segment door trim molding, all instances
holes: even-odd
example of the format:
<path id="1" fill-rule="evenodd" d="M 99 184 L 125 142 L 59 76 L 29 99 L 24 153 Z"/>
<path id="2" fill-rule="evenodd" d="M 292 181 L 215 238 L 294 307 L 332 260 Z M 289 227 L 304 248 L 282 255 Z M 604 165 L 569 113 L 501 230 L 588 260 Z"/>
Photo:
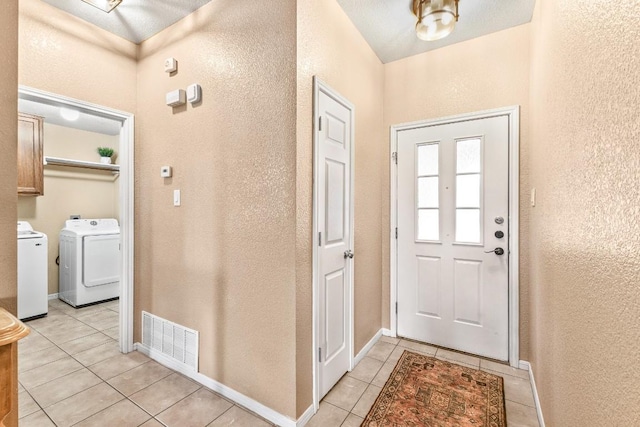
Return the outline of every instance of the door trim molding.
<path id="1" fill-rule="evenodd" d="M 134 240 L 134 115 L 129 113 L 68 97 L 21 85 L 18 88 L 19 98 L 27 99 L 41 103 L 62 105 L 121 122 L 122 126 L 119 137 L 119 149 L 118 156 L 120 165 L 119 204 L 121 241 L 122 247 L 121 255 L 122 273 L 120 282 L 119 339 L 120 352 L 127 353 L 134 350 L 133 337 Z"/>
<path id="2" fill-rule="evenodd" d="M 313 76 L 313 83 L 313 212 L 313 224 L 312 245 L 313 251 L 312 300 L 312 344 L 313 376 L 313 403 L 314 413 L 318 411 L 320 398 L 319 383 L 319 364 L 317 359 L 319 320 L 319 308 L 318 259 L 319 253 L 316 241 L 318 234 L 317 214 L 318 200 L 319 171 L 316 162 L 319 156 L 318 134 L 319 132 L 317 124 L 319 119 L 319 94 L 322 92 L 350 110 L 351 124 L 350 183 L 351 189 L 349 202 L 351 207 L 349 220 L 350 224 L 350 247 L 354 248 L 355 185 L 355 108 L 353 104 L 321 80 L 318 76 Z M 349 372 L 354 368 L 354 323 L 353 319 L 354 311 L 354 264 L 353 262 L 349 272 L 350 291 L 350 306 L 349 323 L 350 335 L 348 352 L 350 361 Z"/>
<path id="3" fill-rule="evenodd" d="M 416 128 L 434 126 L 472 120 L 504 116 L 508 117 L 509 131 L 509 261 L 509 291 L 508 308 L 509 362 L 510 366 L 517 368 L 519 363 L 519 144 L 520 126 L 519 122 L 520 106 L 516 105 L 507 107 L 413 122 L 395 125 L 390 127 L 390 153 L 397 152 L 397 142 L 398 132 Z M 397 226 L 397 166 L 390 155 L 390 228 L 389 232 L 390 248 L 390 329 L 393 336 L 397 336 L 397 315 L 395 311 L 397 299 L 397 263 L 398 243 L 395 237 L 395 230 Z"/>

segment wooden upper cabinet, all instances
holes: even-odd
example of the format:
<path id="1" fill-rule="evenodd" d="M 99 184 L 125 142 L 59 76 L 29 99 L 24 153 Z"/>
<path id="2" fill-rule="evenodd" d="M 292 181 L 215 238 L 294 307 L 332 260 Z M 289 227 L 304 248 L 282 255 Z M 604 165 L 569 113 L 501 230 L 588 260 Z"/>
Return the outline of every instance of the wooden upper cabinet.
<path id="1" fill-rule="evenodd" d="M 18 145 L 17 149 L 18 173 L 18 195 L 38 196 L 43 194 L 43 118 L 27 114 L 19 113 L 18 126 Z"/>

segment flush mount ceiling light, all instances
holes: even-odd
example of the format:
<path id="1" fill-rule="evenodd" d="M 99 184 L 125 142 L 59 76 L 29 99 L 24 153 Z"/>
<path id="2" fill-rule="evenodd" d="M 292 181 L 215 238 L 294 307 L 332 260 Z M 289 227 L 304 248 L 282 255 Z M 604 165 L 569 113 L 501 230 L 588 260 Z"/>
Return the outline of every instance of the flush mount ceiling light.
<path id="1" fill-rule="evenodd" d="M 72 109 L 64 107 L 60 107 L 60 113 L 61 117 L 68 121 L 75 121 L 79 118 L 80 114 L 81 113 L 77 110 Z"/>
<path id="2" fill-rule="evenodd" d="M 415 28 L 417 37 L 422 40 L 429 41 L 433 41 L 441 39 L 451 34 L 458 20 L 458 0 L 413 0 L 413 12 L 418 20 Z"/>
<path id="3" fill-rule="evenodd" d="M 107 13 L 111 12 L 115 8 L 123 1 L 121 0 L 82 0 L 82 1 L 91 5 Z"/>

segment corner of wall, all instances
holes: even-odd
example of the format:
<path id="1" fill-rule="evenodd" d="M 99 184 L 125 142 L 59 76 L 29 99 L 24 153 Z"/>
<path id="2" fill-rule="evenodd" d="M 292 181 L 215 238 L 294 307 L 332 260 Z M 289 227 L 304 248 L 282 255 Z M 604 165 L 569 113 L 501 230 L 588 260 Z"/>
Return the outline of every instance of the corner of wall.
<path id="1" fill-rule="evenodd" d="M 0 148 L 6 161 L 0 171 L 0 234 L 4 236 L 0 250 L 0 306 L 15 315 L 17 310 L 16 257 L 16 245 L 14 239 L 7 236 L 15 236 L 17 212 L 17 162 L 10 159 L 17 159 L 17 130 L 18 126 L 17 107 L 18 63 L 18 1 L 3 3 L 3 9 L 0 15 L 0 25 L 1 31 L 0 44 L 3 57 L 3 74 L 0 80 Z"/>

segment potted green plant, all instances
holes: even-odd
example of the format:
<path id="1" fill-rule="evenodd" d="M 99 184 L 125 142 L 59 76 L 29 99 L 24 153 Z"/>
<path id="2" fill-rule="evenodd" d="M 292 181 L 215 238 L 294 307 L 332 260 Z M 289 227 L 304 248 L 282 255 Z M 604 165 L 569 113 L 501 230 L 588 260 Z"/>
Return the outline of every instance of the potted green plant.
<path id="1" fill-rule="evenodd" d="M 111 159 L 114 153 L 114 149 L 107 147 L 99 147 L 98 146 L 97 151 L 101 158 L 100 162 L 104 164 L 110 164 L 112 163 Z"/>

